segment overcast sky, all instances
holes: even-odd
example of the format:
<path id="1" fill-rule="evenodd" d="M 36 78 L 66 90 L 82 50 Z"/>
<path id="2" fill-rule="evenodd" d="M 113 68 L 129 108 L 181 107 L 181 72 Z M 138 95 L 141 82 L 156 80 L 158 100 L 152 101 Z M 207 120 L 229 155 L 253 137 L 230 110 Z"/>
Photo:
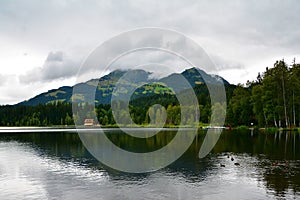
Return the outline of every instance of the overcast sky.
<path id="1" fill-rule="evenodd" d="M 72 0 L 68 1 L 62 0 L 45 1 L 35 0 L 2 0 L 0 4 L 0 104 L 13 104 L 30 98 L 42 92 L 65 85 L 73 85 L 76 79 L 76 75 L 80 65 L 91 51 L 108 39 L 125 31 L 143 27 L 158 27 L 170 29 L 181 32 L 196 41 L 209 55 L 218 68 L 218 73 L 231 83 L 244 83 L 248 80 L 254 80 L 259 72 L 263 72 L 266 66 L 272 66 L 276 60 L 284 58 L 290 64 L 294 56 L 300 61 L 300 1 L 294 0 L 262 0 L 252 1 L 248 0 L 240 1 L 191 1 L 179 1 L 175 0 L 165 1 L 160 0 L 142 1 L 136 0 L 128 1 L 124 0 L 114 1 L 91 0 L 81 1 Z"/>

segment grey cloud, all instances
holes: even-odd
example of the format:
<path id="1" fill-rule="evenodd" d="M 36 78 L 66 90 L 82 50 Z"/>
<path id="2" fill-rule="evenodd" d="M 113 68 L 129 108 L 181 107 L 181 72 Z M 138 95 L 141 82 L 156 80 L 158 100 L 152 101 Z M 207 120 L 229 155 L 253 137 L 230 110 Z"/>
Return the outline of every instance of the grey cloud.
<path id="1" fill-rule="evenodd" d="M 207 50 L 207 54 L 214 55 L 212 59 L 220 69 L 235 69 L 248 68 L 261 61 L 279 56 L 300 54 L 300 2 L 296 0 L 275 0 L 271 1 L 245 0 L 224 1 L 220 0 L 213 1 L 199 0 L 184 1 L 180 0 L 166 1 L 155 0 L 151 1 L 124 0 L 116 1 L 104 1 L 92 0 L 87 2 L 79 1 L 68 2 L 59 0 L 49 1 L 38 1 L 34 0 L 22 1 L 1 1 L 0 12 L 0 34 L 0 38 L 9 38 L 15 42 L 23 45 L 27 48 L 40 52 L 48 52 L 58 48 L 62 51 L 50 53 L 41 66 L 19 77 L 23 83 L 28 83 L 40 81 L 49 81 L 71 77 L 75 75 L 82 58 L 88 56 L 88 53 L 106 40 L 119 33 L 140 27 L 159 27 L 171 29 L 181 32 L 194 39 Z M 146 38 L 141 35 L 116 42 L 113 47 L 108 48 L 102 55 L 108 57 L 131 45 L 132 41 L 140 42 L 146 45 L 156 42 L 166 45 L 163 38 Z M 175 62 L 167 56 L 152 53 L 144 55 L 146 61 L 157 62 L 161 64 L 174 66 L 177 70 L 181 70 L 181 64 Z M 174 48 L 179 51 L 184 50 L 186 55 L 196 58 L 193 49 L 185 48 L 185 40 L 178 40 Z M 136 63 L 143 62 L 143 56 L 134 60 L 123 60 L 122 65 L 129 67 Z M 99 63 L 95 67 L 103 66 L 108 63 Z M 6 77 L 0 77 L 1 85 Z"/>
<path id="2" fill-rule="evenodd" d="M 24 75 L 21 75 L 19 78 L 20 82 L 24 83 L 28 83 L 42 81 L 53 81 L 59 79 L 64 79 L 72 77 L 76 75 L 79 68 L 80 62 L 71 59 L 62 52 L 60 51 L 56 51 L 58 52 L 50 52 L 47 57 L 42 67 L 35 68 L 29 71 Z"/>
<path id="3" fill-rule="evenodd" d="M 46 31 L 54 28 L 53 26 L 58 25 L 62 32 L 68 29 L 75 30 L 75 24 L 79 27 L 91 28 L 97 33 L 105 30 L 110 23 L 109 29 L 126 30 L 140 26 L 158 26 L 171 28 L 192 34 L 208 35 L 228 38 L 233 36 L 237 39 L 241 39 L 249 37 L 255 39 L 263 38 L 263 36 L 272 34 L 276 38 L 284 33 L 289 33 L 296 29 L 299 30 L 299 24 L 300 8 L 298 2 L 289 0 L 282 2 L 281 0 L 267 1 L 244 1 L 244 0 L 224 2 L 225 1 L 190 1 L 188 2 L 177 0 L 171 2 L 151 1 L 125 1 L 90 1 L 87 3 L 76 2 L 69 4 L 63 1 L 55 1 L 39 3 L 34 1 L 18 2 L 18 7 L 13 6 L 14 1 L 7 2 L 0 8 L 0 12 L 6 21 L 0 21 L 14 30 L 25 26 L 27 31 L 37 31 L 36 26 L 41 25 Z M 8 25 L 10 20 L 19 20 L 23 24 L 13 23 Z M 48 35 L 59 36 L 55 32 L 59 30 L 54 30 Z M 76 34 L 80 34 L 89 29 L 83 29 Z M 86 19 L 90 22 L 86 23 Z"/>
<path id="4" fill-rule="evenodd" d="M 84 63 L 84 69 L 83 74 L 93 70 L 102 70 L 109 64 L 109 69 L 112 70 L 122 68 L 132 68 L 136 66 L 141 67 L 148 63 L 155 63 L 161 66 L 170 66 L 170 73 L 181 71 L 186 68 L 194 65 L 203 69 L 208 72 L 211 70 L 215 71 L 212 66 L 206 54 L 196 43 L 182 35 L 172 31 L 167 31 L 162 29 L 152 28 L 146 28 L 124 33 L 117 37 L 116 37 L 100 46 L 91 54 L 86 63 Z"/>
<path id="5" fill-rule="evenodd" d="M 46 62 L 54 62 L 52 61 L 57 62 L 62 62 L 63 60 L 63 52 L 59 51 L 57 52 L 50 52 L 47 57 Z"/>
<path id="6" fill-rule="evenodd" d="M 299 49 L 299 34 L 300 28 L 299 24 L 300 12 L 300 2 L 290 0 L 282 2 L 281 0 L 267 1 L 242 1 L 244 0 L 226 2 L 222 1 L 190 1 L 188 2 L 177 0 L 171 2 L 151 1 L 111 1 L 89 1 L 88 3 L 74 2 L 70 5 L 64 1 L 53 1 L 40 3 L 33 1 L 18 2 L 18 7 L 13 6 L 14 2 L 6 2 L 0 9 L 0 22 L 4 32 L 21 37 L 25 34 L 26 38 L 38 43 L 46 44 L 57 40 L 57 43 L 63 42 L 69 37 L 71 42 L 67 44 L 69 46 L 76 41 L 99 41 L 99 35 L 104 36 L 107 38 L 118 32 L 142 26 L 156 26 L 174 29 L 186 33 L 191 36 L 213 38 L 220 41 L 220 45 L 227 45 L 231 43 L 239 43 L 245 45 L 244 49 L 249 45 L 255 45 L 290 47 L 294 50 Z"/>

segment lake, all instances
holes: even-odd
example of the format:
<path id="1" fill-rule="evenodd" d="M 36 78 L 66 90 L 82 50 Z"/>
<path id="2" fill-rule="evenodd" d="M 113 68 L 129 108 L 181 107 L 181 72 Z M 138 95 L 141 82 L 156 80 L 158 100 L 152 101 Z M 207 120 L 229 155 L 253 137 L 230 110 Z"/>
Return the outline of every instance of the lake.
<path id="1" fill-rule="evenodd" d="M 102 164 L 93 157 L 84 146 L 75 130 L 51 130 L 37 129 L 18 130 L 9 129 L 0 131 L 0 199 L 90 199 L 187 199 L 300 199 L 300 134 L 296 132 L 279 132 L 269 133 L 246 130 L 223 131 L 214 149 L 205 158 L 199 159 L 198 153 L 205 136 L 205 131 L 200 130 L 189 149 L 175 162 L 166 167 L 154 172 L 137 174 L 127 173 L 114 170 Z M 172 140 L 177 132 L 172 129 L 163 130 L 158 134 L 146 139 L 136 138 L 126 135 L 115 129 L 109 129 L 104 132 L 108 138 L 120 147 L 137 152 L 146 152 L 158 149 Z M 232 156 L 235 161 L 230 161 Z"/>

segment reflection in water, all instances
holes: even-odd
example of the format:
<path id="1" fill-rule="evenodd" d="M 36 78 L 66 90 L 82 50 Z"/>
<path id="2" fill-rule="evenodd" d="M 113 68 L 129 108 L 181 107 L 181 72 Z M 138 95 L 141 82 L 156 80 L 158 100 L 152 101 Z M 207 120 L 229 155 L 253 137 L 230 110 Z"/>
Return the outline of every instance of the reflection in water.
<path id="1" fill-rule="evenodd" d="M 211 153 L 203 159 L 199 159 L 198 153 L 205 136 L 205 132 L 200 131 L 190 148 L 177 161 L 165 168 L 153 173 L 133 174 L 119 172 L 105 166 L 92 157 L 82 144 L 77 134 L 70 132 L 12 134 L 0 133 L 0 199 L 215 199 L 219 198 L 228 199 L 273 199 L 277 197 L 281 198 L 299 198 L 300 184 L 300 154 L 299 133 L 291 132 L 263 133 L 247 131 L 232 131 L 222 133 L 219 140 Z M 117 130 L 107 130 L 106 135 L 112 142 L 125 149 L 136 152 L 144 152 L 153 151 L 169 143 L 174 137 L 176 132 L 166 130 L 147 139 L 135 138 L 121 133 Z M 232 156 L 235 161 L 230 161 Z M 239 163 L 240 167 L 233 164 Z M 226 167 L 220 167 L 221 163 Z"/>

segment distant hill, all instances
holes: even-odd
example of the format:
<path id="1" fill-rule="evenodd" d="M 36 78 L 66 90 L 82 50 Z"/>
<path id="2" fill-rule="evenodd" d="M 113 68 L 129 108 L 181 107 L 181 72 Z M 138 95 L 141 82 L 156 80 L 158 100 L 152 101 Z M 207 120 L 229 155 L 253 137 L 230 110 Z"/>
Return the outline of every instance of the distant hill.
<path id="1" fill-rule="evenodd" d="M 96 103 L 101 104 L 108 104 L 110 103 L 113 91 L 118 81 L 127 71 L 116 70 L 104 76 L 99 79 L 92 79 L 86 82 L 75 85 L 78 88 L 83 92 L 74 96 L 73 95 L 73 87 L 65 86 L 55 89 L 49 90 L 49 91 L 38 95 L 26 101 L 21 102 L 17 105 L 25 105 L 34 106 L 40 104 L 46 104 L 54 102 L 71 102 L 71 98 L 77 102 L 82 102 L 86 99 L 83 98 L 88 94 L 92 94 L 96 85 L 97 87 L 95 98 Z M 203 84 L 215 84 L 223 82 L 225 86 L 226 85 L 230 85 L 228 81 L 221 77 L 216 75 L 210 75 L 202 70 L 194 68 L 190 68 L 181 73 L 182 74 L 175 73 L 163 78 L 159 79 L 152 79 L 148 80 L 148 83 L 143 86 L 136 89 L 132 98 L 133 100 L 142 96 L 150 96 L 156 94 L 172 94 L 175 92 L 173 90 L 166 86 L 166 84 L 171 87 L 178 88 L 181 90 L 188 89 L 183 87 L 180 81 L 178 81 L 178 77 L 182 75 L 189 82 L 192 87 Z M 131 75 L 133 71 L 133 75 L 128 81 L 124 80 L 118 84 L 124 85 L 124 92 L 126 92 L 126 86 L 131 86 L 135 80 L 132 79 L 144 79 L 148 77 L 151 73 L 143 70 L 132 70 Z M 206 81 L 205 83 L 204 78 Z"/>

